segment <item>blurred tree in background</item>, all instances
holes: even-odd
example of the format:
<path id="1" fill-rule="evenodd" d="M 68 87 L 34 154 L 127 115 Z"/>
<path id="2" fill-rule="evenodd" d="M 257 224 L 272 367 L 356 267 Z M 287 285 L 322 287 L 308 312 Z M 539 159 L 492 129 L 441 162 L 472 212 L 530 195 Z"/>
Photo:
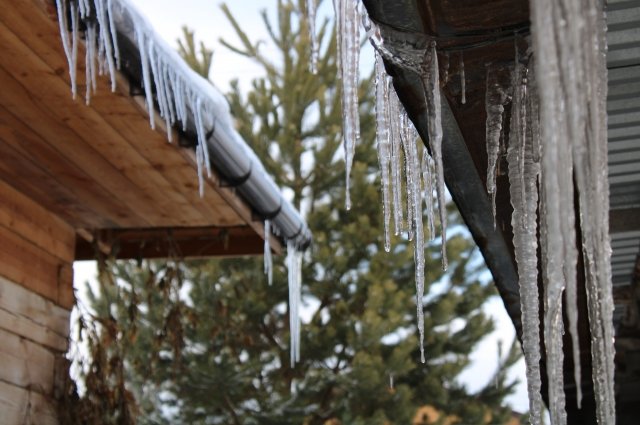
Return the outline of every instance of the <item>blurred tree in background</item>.
<path id="1" fill-rule="evenodd" d="M 203 261 L 131 262 L 102 263 L 100 292 L 93 292 L 90 303 L 101 326 L 91 350 L 103 367 L 89 370 L 89 381 L 110 366 L 126 381 L 121 393 L 136 399 L 135 417 L 139 423 L 234 424 L 406 424 L 413 422 L 419 408 L 428 405 L 467 424 L 504 423 L 512 414 L 503 399 L 514 387 L 502 371 L 518 359 L 519 345 L 512 346 L 493 382 L 472 395 L 456 379 L 469 362 L 469 353 L 494 326 L 480 308 L 495 289 L 479 279 L 482 268 L 472 241 L 461 229 L 456 211 L 450 210 L 449 270 L 442 274 L 438 241 L 426 245 L 425 347 L 426 363 L 421 365 L 416 326 L 413 251 L 406 237 L 395 237 L 390 254 L 384 251 L 382 213 L 375 145 L 375 126 L 371 80 L 363 81 L 360 88 L 362 139 L 356 153 L 352 177 L 352 210 L 344 210 L 344 165 L 341 159 L 341 118 L 335 36 L 328 21 L 319 26 L 322 43 L 317 76 L 308 72 L 310 47 L 303 0 L 279 0 L 275 23 L 264 12 L 264 21 L 278 55 L 262 53 L 261 44 L 252 40 L 224 5 L 223 9 L 238 34 L 240 45 L 222 44 L 262 65 L 265 76 L 254 80 L 248 94 L 241 91 L 236 80 L 228 97 L 238 131 L 259 156 L 279 186 L 289 188 L 295 205 L 304 211 L 315 241 L 305 256 L 303 271 L 303 318 L 300 364 L 290 367 L 286 271 L 282 257 L 275 257 L 274 282 L 270 287 L 264 274 L 262 258 L 216 259 Z M 201 75 L 207 75 L 213 53 L 201 45 L 202 56 L 198 58 L 192 33 L 186 29 L 180 52 Z"/>

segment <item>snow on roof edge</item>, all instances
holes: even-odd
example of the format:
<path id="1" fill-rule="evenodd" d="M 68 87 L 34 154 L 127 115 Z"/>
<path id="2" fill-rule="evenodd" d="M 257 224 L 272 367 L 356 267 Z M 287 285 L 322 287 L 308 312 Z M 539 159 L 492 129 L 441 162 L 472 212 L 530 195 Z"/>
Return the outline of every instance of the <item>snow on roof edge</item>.
<path id="1" fill-rule="evenodd" d="M 215 86 L 192 70 L 174 49 L 159 36 L 147 20 L 129 0 L 80 0 L 76 3 L 63 0 L 56 0 L 62 42 L 68 61 L 73 97 L 77 97 L 77 84 L 76 79 L 78 35 L 81 20 L 85 25 L 87 84 L 86 100 L 89 104 L 91 93 L 96 90 L 95 78 L 100 73 L 107 73 L 111 76 L 112 90 L 115 90 L 115 75 L 120 66 L 120 57 L 117 39 L 118 32 L 124 35 L 139 48 L 142 70 L 142 78 L 151 127 L 155 128 L 155 107 L 152 86 L 156 88 L 155 99 L 158 103 L 160 116 L 166 121 L 168 132 L 167 137 L 171 142 L 171 128 L 180 121 L 186 130 L 187 121 L 194 124 L 198 138 L 196 151 L 199 185 L 202 197 L 205 174 L 211 175 L 211 162 L 209 156 L 208 129 L 215 130 L 221 125 L 232 135 L 231 140 L 249 160 L 249 171 L 258 175 L 262 182 L 259 186 L 271 191 L 273 196 L 278 196 L 280 204 L 287 204 L 286 213 L 293 216 L 282 222 L 298 221 L 300 231 L 287 235 L 282 229 L 278 229 L 278 220 L 272 220 L 274 231 L 287 241 L 292 240 L 297 248 L 303 249 L 310 243 L 311 235 L 305 222 L 297 211 L 283 198 L 279 188 L 268 173 L 255 153 L 235 130 L 227 100 Z M 254 200 L 247 199 L 251 205 Z M 65 30 L 71 28 L 71 33 Z"/>

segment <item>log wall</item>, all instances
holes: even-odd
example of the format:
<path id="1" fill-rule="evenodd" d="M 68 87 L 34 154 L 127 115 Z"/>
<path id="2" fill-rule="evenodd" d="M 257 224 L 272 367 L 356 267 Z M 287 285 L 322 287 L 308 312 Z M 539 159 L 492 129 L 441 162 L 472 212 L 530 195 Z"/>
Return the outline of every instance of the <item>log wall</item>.
<path id="1" fill-rule="evenodd" d="M 0 423 L 4 425 L 43 424 L 57 424 L 56 413 L 56 404 L 53 399 L 54 391 L 58 383 L 56 377 L 65 375 L 63 356 L 68 347 L 70 309 L 74 304 L 72 267 L 75 245 L 75 232 L 69 225 L 0 179 Z"/>

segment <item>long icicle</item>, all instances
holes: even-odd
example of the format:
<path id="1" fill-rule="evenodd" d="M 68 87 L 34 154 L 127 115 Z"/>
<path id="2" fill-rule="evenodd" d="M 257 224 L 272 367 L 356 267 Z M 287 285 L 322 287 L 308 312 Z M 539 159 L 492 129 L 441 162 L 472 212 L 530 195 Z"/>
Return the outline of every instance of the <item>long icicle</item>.
<path id="1" fill-rule="evenodd" d="M 66 2 L 58 0 L 57 5 L 58 22 L 59 26 L 61 39 L 69 67 L 69 75 L 71 83 L 71 89 L 73 98 L 75 99 L 77 90 L 76 73 L 77 68 L 73 53 L 74 49 L 71 38 L 70 39 L 68 28 L 68 20 Z M 72 8 L 73 4 L 71 4 Z"/>
<path id="2" fill-rule="evenodd" d="M 435 233 L 433 199 L 433 192 L 432 175 L 433 161 L 429 155 L 426 146 L 423 145 L 422 152 L 422 170 L 424 193 L 424 197 L 426 206 L 427 222 L 430 239 L 435 239 Z"/>
<path id="3" fill-rule="evenodd" d="M 287 246 L 287 266 L 288 272 L 289 294 L 290 340 L 290 357 L 291 367 L 294 367 L 296 363 L 300 360 L 300 318 L 301 294 L 301 276 L 302 254 L 295 246 L 294 241 L 288 241 Z"/>
<path id="4" fill-rule="evenodd" d="M 358 100 L 360 39 L 359 2 L 354 0 L 335 0 L 334 6 L 338 12 L 337 26 L 339 62 L 339 72 L 342 83 L 343 142 L 345 165 L 345 184 L 346 188 L 345 201 L 345 208 L 349 211 L 351 207 L 350 186 L 350 177 L 356 145 L 360 137 L 360 130 Z"/>
<path id="5" fill-rule="evenodd" d="M 431 44 L 425 55 L 422 72 L 421 70 L 427 106 L 428 120 L 429 144 L 435 165 L 436 179 L 436 188 L 441 230 L 441 245 L 442 267 L 444 271 L 448 268 L 448 264 L 446 252 L 446 237 L 447 215 L 445 197 L 444 175 L 442 153 L 442 143 L 443 135 L 441 119 L 441 99 L 439 83 L 439 76 L 438 61 L 435 40 Z"/>
<path id="6" fill-rule="evenodd" d="M 552 227 L 546 231 L 557 252 L 565 253 L 552 270 L 557 275 L 563 273 L 567 283 L 567 315 L 570 321 L 569 330 L 574 333 L 575 312 L 575 293 L 572 287 L 575 273 L 574 253 L 576 234 L 580 230 L 585 269 L 588 314 L 592 340 L 593 378 L 598 423 L 615 423 L 615 404 L 613 388 L 613 344 L 610 247 L 608 232 L 608 204 L 606 114 L 606 64 L 604 54 L 606 47 L 603 2 L 595 0 L 586 2 L 575 0 L 536 0 L 531 2 L 532 30 L 541 98 L 542 182 L 548 202 L 547 220 Z M 574 215 L 565 213 L 574 209 L 574 178 L 579 207 L 580 227 L 576 226 Z M 562 415 L 552 405 L 552 417 Z M 561 232 L 555 236 L 554 230 Z"/>
<path id="7" fill-rule="evenodd" d="M 522 313 L 523 349 L 525 358 L 530 418 L 531 425 L 539 425 L 541 421 L 542 398 L 541 393 L 539 311 L 537 239 L 537 218 L 536 214 L 538 198 L 537 183 L 540 167 L 535 158 L 534 151 L 533 133 L 526 130 L 531 128 L 527 121 L 538 119 L 536 114 L 532 116 L 529 96 L 538 96 L 528 85 L 536 84 L 532 80 L 527 81 L 527 69 L 517 64 L 514 73 L 514 94 L 511 112 L 510 134 L 507 155 L 511 203 L 513 207 L 512 222 L 515 257 L 518 267 L 520 300 Z"/>
<path id="8" fill-rule="evenodd" d="M 489 67 L 487 67 L 486 86 L 485 100 L 486 122 L 485 128 L 486 134 L 487 158 L 487 174 L 486 181 L 487 191 L 490 196 L 494 228 L 496 225 L 496 208 L 495 203 L 497 190 L 496 185 L 497 165 L 500 149 L 500 139 L 502 131 L 504 109 L 504 105 L 506 96 L 504 91 L 497 79 L 497 74 Z"/>
<path id="9" fill-rule="evenodd" d="M 416 137 L 411 137 L 406 141 L 407 163 L 408 163 L 406 179 L 407 179 L 407 196 L 412 199 L 409 203 L 410 207 L 413 211 L 412 215 L 413 221 L 412 225 L 413 229 L 413 236 L 416 294 L 416 304 L 421 362 L 425 363 L 424 342 L 424 308 L 423 304 L 424 292 L 425 268 L 424 243 L 423 215 L 422 202 L 422 181 L 420 160 L 416 143 Z"/>
<path id="10" fill-rule="evenodd" d="M 401 105 L 396 92 L 392 85 L 390 76 L 387 79 L 389 100 L 388 104 L 390 119 L 390 154 L 391 186 L 393 210 L 394 228 L 394 233 L 397 237 L 403 230 L 404 226 L 404 217 L 402 201 L 402 164 L 403 158 L 401 144 L 401 135 L 399 123 L 397 118 L 400 114 Z"/>
<path id="11" fill-rule="evenodd" d="M 382 59 L 376 51 L 375 62 L 375 79 L 376 101 L 376 131 L 377 147 L 379 166 L 381 173 L 381 187 L 383 203 L 384 245 L 385 252 L 389 252 L 391 247 L 390 224 L 391 205 L 390 198 L 390 185 L 391 185 L 389 168 L 390 158 L 390 137 L 389 128 L 390 124 L 389 107 L 389 99 L 387 78 Z"/>
<path id="12" fill-rule="evenodd" d="M 270 240 L 271 234 L 271 224 L 270 220 L 265 220 L 264 223 L 264 271 L 267 278 L 268 285 L 271 286 L 273 279 L 273 264 L 271 248 Z"/>

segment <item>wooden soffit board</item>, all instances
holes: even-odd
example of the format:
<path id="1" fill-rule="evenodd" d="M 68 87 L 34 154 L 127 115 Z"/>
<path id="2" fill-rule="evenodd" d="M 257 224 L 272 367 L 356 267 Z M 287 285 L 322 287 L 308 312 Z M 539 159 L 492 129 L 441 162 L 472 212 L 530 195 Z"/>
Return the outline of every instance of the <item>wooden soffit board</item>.
<path id="1" fill-rule="evenodd" d="M 0 178 L 77 229 L 84 229 L 83 235 L 103 229 L 159 229 L 159 235 L 166 235 L 166 229 L 179 228 L 207 229 L 205 235 L 210 235 L 210 229 L 248 227 L 256 245 L 263 237 L 262 222 L 254 220 L 250 207 L 230 188 L 223 187 L 216 175 L 206 180 L 203 197 L 199 196 L 196 166 L 192 150 L 180 147 L 177 142 L 169 143 L 163 122 L 156 120 L 156 130 L 151 130 L 141 95 L 134 95 L 127 79 L 118 73 L 117 90 L 112 93 L 108 76 L 99 76 L 97 90 L 87 106 L 85 99 L 84 49 L 81 42 L 78 54 L 78 97 L 72 98 L 68 64 L 61 44 L 54 2 L 42 0 L 0 1 L 0 88 Z M 174 132 L 172 140 L 177 141 L 179 136 Z M 256 253 L 254 247 L 245 253 Z"/>

